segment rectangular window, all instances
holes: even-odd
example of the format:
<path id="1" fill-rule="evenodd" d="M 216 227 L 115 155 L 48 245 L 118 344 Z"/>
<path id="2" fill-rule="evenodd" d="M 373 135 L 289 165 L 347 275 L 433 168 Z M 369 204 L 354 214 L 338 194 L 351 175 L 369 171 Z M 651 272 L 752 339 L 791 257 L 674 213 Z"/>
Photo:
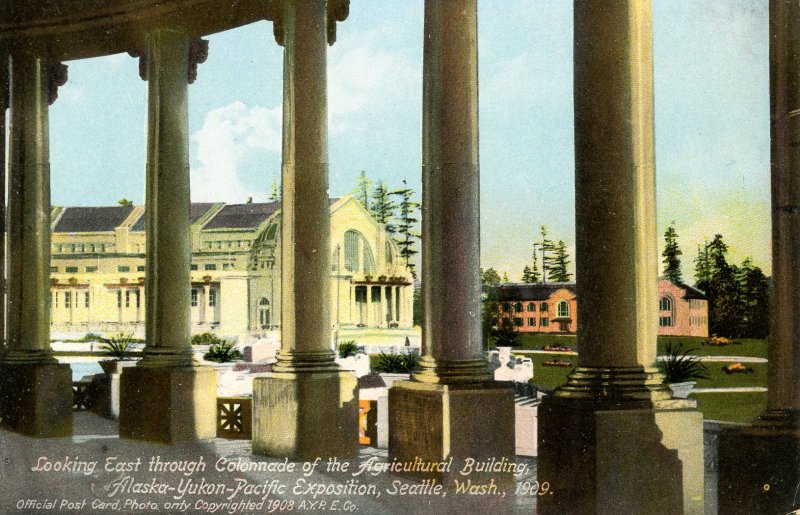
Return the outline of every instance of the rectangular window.
<path id="1" fill-rule="evenodd" d="M 540 311 L 543 312 L 548 312 L 548 304 L 546 303 L 542 303 L 540 307 Z"/>
<path id="2" fill-rule="evenodd" d="M 204 266 L 204 270 L 210 270 L 212 271 L 217 269 L 216 264 L 205 264 Z"/>
<path id="3" fill-rule="evenodd" d="M 515 317 L 514 320 L 514 325 L 517 327 L 521 327 L 523 324 L 523 319 L 520 317 Z"/>
<path id="4" fill-rule="evenodd" d="M 659 326 L 662 327 L 670 327 L 673 325 L 672 322 L 672 317 L 670 316 L 663 316 L 659 318 Z"/>
<path id="5" fill-rule="evenodd" d="M 541 317 L 540 320 L 540 326 L 543 327 L 549 327 L 549 319 L 547 318 Z"/>
<path id="6" fill-rule="evenodd" d="M 137 271 L 139 272 L 143 272 L 145 271 L 145 267 L 144 265 L 141 265 L 137 266 Z"/>
<path id="7" fill-rule="evenodd" d="M 87 266 L 85 270 L 86 270 L 87 273 L 92 273 L 97 272 L 98 268 L 97 266 Z"/>
<path id="8" fill-rule="evenodd" d="M 136 308 L 140 308 L 141 296 L 141 292 L 140 290 L 136 290 L 135 292 L 136 302 Z"/>
<path id="9" fill-rule="evenodd" d="M 118 266 L 118 272 L 130 272 L 130 267 L 128 266 L 127 266 L 122 265 Z"/>
<path id="10" fill-rule="evenodd" d="M 50 267 L 50 272 L 53 273 L 57 273 L 58 271 L 58 267 Z"/>
<path id="11" fill-rule="evenodd" d="M 191 264 L 190 266 L 190 270 L 193 271 L 197 271 L 198 269 L 198 265 L 196 264 Z"/>
<path id="12" fill-rule="evenodd" d="M 121 290 L 117 290 L 117 304 L 118 308 L 121 308 L 122 306 L 122 292 Z"/>
<path id="13" fill-rule="evenodd" d="M 210 288 L 209 293 L 208 306 L 211 307 L 215 307 L 216 305 L 216 290 Z"/>
<path id="14" fill-rule="evenodd" d="M 66 308 L 70 308 L 71 306 L 71 292 L 64 292 L 64 307 Z"/>
<path id="15" fill-rule="evenodd" d="M 126 290 L 125 295 L 125 306 L 126 308 L 130 307 L 130 290 Z"/>
<path id="16" fill-rule="evenodd" d="M 58 306 L 58 299 L 59 295 L 57 290 L 53 293 L 52 306 L 55 308 L 59 307 Z"/>
<path id="17" fill-rule="evenodd" d="M 84 294 L 84 307 L 88 309 L 90 306 L 90 295 L 88 291 L 87 290 Z"/>
<path id="18" fill-rule="evenodd" d="M 229 270 L 231 266 L 230 265 L 229 263 L 223 263 L 223 270 Z"/>
<path id="19" fill-rule="evenodd" d="M 66 273 L 77 273 L 78 271 L 78 267 L 74 266 L 69 266 L 71 267 L 66 267 L 65 270 Z"/>
<path id="20" fill-rule="evenodd" d="M 192 290 L 191 288 L 191 306 L 193 307 L 197 307 L 198 305 L 198 290 L 193 288 Z"/>
<path id="21" fill-rule="evenodd" d="M 529 317 L 528 320 L 528 325 L 532 327 L 534 327 L 536 324 L 536 319 L 532 317 Z"/>

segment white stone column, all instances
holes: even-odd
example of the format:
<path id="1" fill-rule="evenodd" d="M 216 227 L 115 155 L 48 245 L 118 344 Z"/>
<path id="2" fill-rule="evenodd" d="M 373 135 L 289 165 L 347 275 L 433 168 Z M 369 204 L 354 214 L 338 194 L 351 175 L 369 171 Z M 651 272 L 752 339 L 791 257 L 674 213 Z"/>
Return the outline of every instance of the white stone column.
<path id="1" fill-rule="evenodd" d="M 752 427 L 732 428 L 721 435 L 719 446 L 718 504 L 721 513 L 779 513 L 790 512 L 797 507 L 797 486 L 800 482 L 800 192 L 800 70 L 800 4 L 789 0 L 770 0 L 769 5 L 770 29 L 770 64 L 772 235 L 772 294 L 769 345 L 767 408 L 754 422 Z"/>
<path id="2" fill-rule="evenodd" d="M 386 286 L 382 285 L 379 287 L 380 299 L 380 312 L 378 324 L 378 328 L 379 327 L 387 328 L 388 303 L 388 300 L 386 294 Z"/>
<path id="3" fill-rule="evenodd" d="M 330 211 L 328 194 L 327 131 L 327 44 L 333 34 L 330 13 L 346 16 L 346 3 L 329 7 L 324 0 L 286 0 L 273 3 L 278 10 L 272 14 L 279 42 L 284 44 L 284 62 L 281 243 L 282 258 L 281 317 L 282 342 L 272 377 L 254 379 L 253 453 L 309 459 L 324 456 L 356 456 L 358 447 L 358 406 L 355 376 L 338 370 L 330 344 Z"/>
<path id="4" fill-rule="evenodd" d="M 203 300 L 201 304 L 200 315 L 200 323 L 209 323 L 214 321 L 214 309 L 209 305 L 210 297 L 210 284 L 206 283 L 203 287 Z M 210 309 L 211 316 L 209 318 L 207 315 Z"/>
<path id="5" fill-rule="evenodd" d="M 539 408 L 539 476 L 562 486 L 540 502 L 539 509 L 544 513 L 647 513 L 658 512 L 703 513 L 703 447 L 702 414 L 695 410 L 695 401 L 671 399 L 671 392 L 656 368 L 658 248 L 656 227 L 653 110 L 652 17 L 650 0 L 586 0 L 574 3 L 575 196 L 576 200 L 576 279 L 580 327 L 578 332 L 579 362 L 566 383 Z M 647 465 L 648 475 L 626 465 L 633 461 Z"/>
<path id="6" fill-rule="evenodd" d="M 191 249 L 189 215 L 188 110 L 189 42 L 181 28 L 153 30 L 147 34 L 147 83 L 148 89 L 146 211 L 147 248 L 146 303 L 146 344 L 143 358 L 136 367 L 126 369 L 121 380 L 120 435 L 129 438 L 171 443 L 209 438 L 216 436 L 216 372 L 209 367 L 201 367 L 194 361 L 190 341 L 190 275 Z M 163 387 L 164 383 L 173 385 L 166 392 Z"/>
<path id="7" fill-rule="evenodd" d="M 480 323 L 479 232 L 478 91 L 477 0 L 426 0 L 424 31 L 422 155 L 423 207 L 422 226 L 423 344 L 420 368 L 409 381 L 395 383 L 389 393 L 390 459 L 414 460 L 417 455 L 429 459 L 514 459 L 514 406 L 512 389 L 491 380 L 483 354 Z"/>
<path id="8" fill-rule="evenodd" d="M 72 430 L 72 403 L 71 374 L 69 365 L 60 365 L 52 355 L 49 339 L 50 323 L 50 176 L 48 98 L 55 98 L 56 77 L 45 53 L 27 49 L 12 52 L 10 100 L 11 107 L 8 161 L 9 166 L 8 217 L 8 239 L 7 346 L 0 362 L 0 423 L 4 428 L 33 436 L 50 437 L 70 435 Z M 65 68 L 59 68 L 66 80 Z"/>

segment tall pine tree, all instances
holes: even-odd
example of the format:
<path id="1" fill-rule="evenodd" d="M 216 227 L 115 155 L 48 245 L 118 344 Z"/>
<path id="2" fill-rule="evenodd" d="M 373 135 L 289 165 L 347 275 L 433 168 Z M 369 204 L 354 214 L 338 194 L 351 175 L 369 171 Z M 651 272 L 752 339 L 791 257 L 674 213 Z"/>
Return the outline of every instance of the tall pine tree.
<path id="1" fill-rule="evenodd" d="M 665 242 L 665 246 L 662 255 L 663 259 L 662 262 L 664 266 L 663 271 L 663 276 L 675 283 L 681 283 L 682 279 L 681 264 L 680 256 L 683 254 L 679 247 L 677 241 L 678 236 L 674 226 L 674 221 L 667 229 L 664 234 Z"/>
<path id="2" fill-rule="evenodd" d="M 357 181 L 357 186 L 354 193 L 356 198 L 366 210 L 370 211 L 370 207 L 369 192 L 372 182 L 367 176 L 365 170 L 362 170 L 359 175 Z"/>
<path id="3" fill-rule="evenodd" d="M 379 181 L 373 189 L 372 199 L 370 209 L 371 213 L 375 219 L 377 221 L 384 226 L 388 234 L 393 237 L 397 227 L 392 223 L 395 217 L 394 212 L 397 206 L 392 200 L 389 189 L 386 185 L 385 181 Z"/>
<path id="4" fill-rule="evenodd" d="M 273 179 L 269 200 L 272 202 L 279 201 L 281 197 L 280 196 L 280 191 L 276 176 Z"/>
<path id="5" fill-rule="evenodd" d="M 415 264 L 413 258 L 418 252 L 416 248 L 416 241 L 420 238 L 420 234 L 415 231 L 418 221 L 416 214 L 420 206 L 419 203 L 413 200 L 414 191 L 408 187 L 404 179 L 402 189 L 396 190 L 391 194 L 399 197 L 399 218 L 396 228 L 396 234 L 395 239 L 400 249 L 400 255 L 405 261 L 406 266 L 411 270 L 413 276 L 416 277 Z"/>
<path id="6" fill-rule="evenodd" d="M 540 229 L 542 240 L 537 244 L 542 254 L 542 269 L 541 273 L 542 283 L 546 283 L 548 279 L 551 279 L 550 275 L 550 271 L 555 264 L 555 257 L 554 252 L 556 248 L 551 239 L 548 239 L 548 232 L 546 226 L 542 225 Z"/>
<path id="7" fill-rule="evenodd" d="M 552 268 L 551 267 L 550 277 L 552 281 L 565 283 L 570 281 L 572 274 L 568 272 L 568 266 L 570 262 L 565 242 L 560 240 L 555 246 L 555 249 Z"/>
<path id="8" fill-rule="evenodd" d="M 529 284 L 534 282 L 531 278 L 531 270 L 530 266 L 526 265 L 524 268 L 522 276 L 522 281 L 523 283 L 527 283 Z"/>

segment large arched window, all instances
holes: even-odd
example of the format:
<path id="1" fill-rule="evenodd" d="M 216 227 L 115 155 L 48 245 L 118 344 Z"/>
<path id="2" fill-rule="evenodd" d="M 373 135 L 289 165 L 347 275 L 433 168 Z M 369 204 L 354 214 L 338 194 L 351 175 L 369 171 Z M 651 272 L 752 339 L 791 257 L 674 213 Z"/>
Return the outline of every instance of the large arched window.
<path id="1" fill-rule="evenodd" d="M 259 322 L 261 327 L 265 328 L 270 325 L 270 315 L 269 302 L 267 298 L 262 298 L 259 302 L 259 309 L 258 307 L 259 315 Z"/>
<path id="2" fill-rule="evenodd" d="M 660 311 L 672 311 L 672 301 L 669 296 L 665 296 L 661 298 L 659 306 Z"/>
<path id="3" fill-rule="evenodd" d="M 344 236 L 344 266 L 347 271 L 357 273 L 362 272 L 366 274 L 372 273 L 377 269 L 373 253 L 369 244 L 360 232 L 353 230 L 348 230 Z"/>
<path id="4" fill-rule="evenodd" d="M 570 316 L 570 312 L 569 303 L 565 300 L 563 300 L 558 303 L 557 308 L 557 316 L 560 318 L 567 318 Z"/>

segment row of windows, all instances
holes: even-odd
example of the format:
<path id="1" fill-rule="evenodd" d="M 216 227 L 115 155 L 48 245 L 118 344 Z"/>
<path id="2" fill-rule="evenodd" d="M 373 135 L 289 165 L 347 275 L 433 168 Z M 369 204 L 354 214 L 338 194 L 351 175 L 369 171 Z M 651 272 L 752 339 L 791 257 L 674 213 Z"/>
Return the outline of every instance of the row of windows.
<path id="1" fill-rule="evenodd" d="M 51 293 L 50 302 L 51 308 L 59 308 L 60 299 L 63 292 L 63 305 L 65 309 L 69 309 L 73 307 L 73 299 L 74 301 L 74 308 L 80 308 L 80 298 L 81 292 L 75 292 L 74 298 L 71 291 L 58 292 L 60 291 L 55 291 Z M 88 291 L 83 293 L 83 308 L 90 308 L 90 295 Z"/>
<path id="2" fill-rule="evenodd" d="M 217 301 L 216 303 L 217 293 L 215 289 L 210 289 L 208 293 L 208 307 L 216 307 Z M 196 288 L 191 288 L 191 306 L 196 308 L 199 304 L 199 290 Z"/>
<path id="3" fill-rule="evenodd" d="M 114 244 L 99 243 L 93 244 L 57 244 L 53 245 L 53 252 L 58 253 L 102 253 L 107 251 L 112 252 L 116 249 Z"/>
<path id="4" fill-rule="evenodd" d="M 539 317 L 539 327 L 549 327 L 549 319 L 545 317 Z M 514 317 L 514 325 L 518 327 L 523 327 L 523 317 Z M 527 317 L 527 326 L 532 327 L 536 326 L 536 317 Z"/>
<path id="5" fill-rule="evenodd" d="M 131 272 L 132 267 L 127 265 L 119 265 L 116 271 L 124 273 Z M 64 268 L 64 273 L 79 273 L 79 267 L 75 266 L 68 266 Z M 204 264 L 204 270 L 209 271 L 213 271 L 218 269 L 217 264 Z M 94 273 L 98 271 L 98 266 L 86 266 L 84 269 L 86 273 Z M 228 270 L 235 269 L 234 263 L 222 263 L 222 270 Z M 143 265 L 139 265 L 135 267 L 137 272 L 145 272 L 147 268 Z M 53 266 L 49 268 L 51 273 L 59 273 L 59 267 Z M 190 268 L 193 272 L 198 270 L 198 264 L 191 264 Z"/>
<path id="6" fill-rule="evenodd" d="M 570 317 L 570 310 L 569 303 L 563 299 L 557 305 L 557 317 Z M 523 305 L 520 301 L 513 305 L 513 309 L 515 313 L 519 313 L 523 312 Z M 539 308 L 540 312 L 548 312 L 549 307 L 547 302 L 542 302 Z M 531 302 L 527 304 L 527 312 L 536 312 L 536 307 L 535 303 Z M 509 312 L 511 307 L 508 303 L 504 303 L 502 307 L 504 312 Z"/>
<path id="7" fill-rule="evenodd" d="M 707 325 L 707 317 L 705 316 L 694 316 L 690 317 L 690 325 Z"/>
<path id="8" fill-rule="evenodd" d="M 231 240 L 227 241 L 209 241 L 205 242 L 205 249 L 221 249 L 225 248 L 229 249 L 236 248 L 250 248 L 252 243 L 248 240 Z"/>
<path id="9" fill-rule="evenodd" d="M 130 299 L 134 298 L 135 306 L 137 308 L 139 308 L 141 304 L 141 296 L 139 290 L 131 290 L 129 289 L 124 292 L 125 306 L 126 308 L 130 308 L 132 304 Z M 117 307 L 120 308 L 122 307 L 123 297 L 123 293 L 121 289 L 117 291 Z"/>

